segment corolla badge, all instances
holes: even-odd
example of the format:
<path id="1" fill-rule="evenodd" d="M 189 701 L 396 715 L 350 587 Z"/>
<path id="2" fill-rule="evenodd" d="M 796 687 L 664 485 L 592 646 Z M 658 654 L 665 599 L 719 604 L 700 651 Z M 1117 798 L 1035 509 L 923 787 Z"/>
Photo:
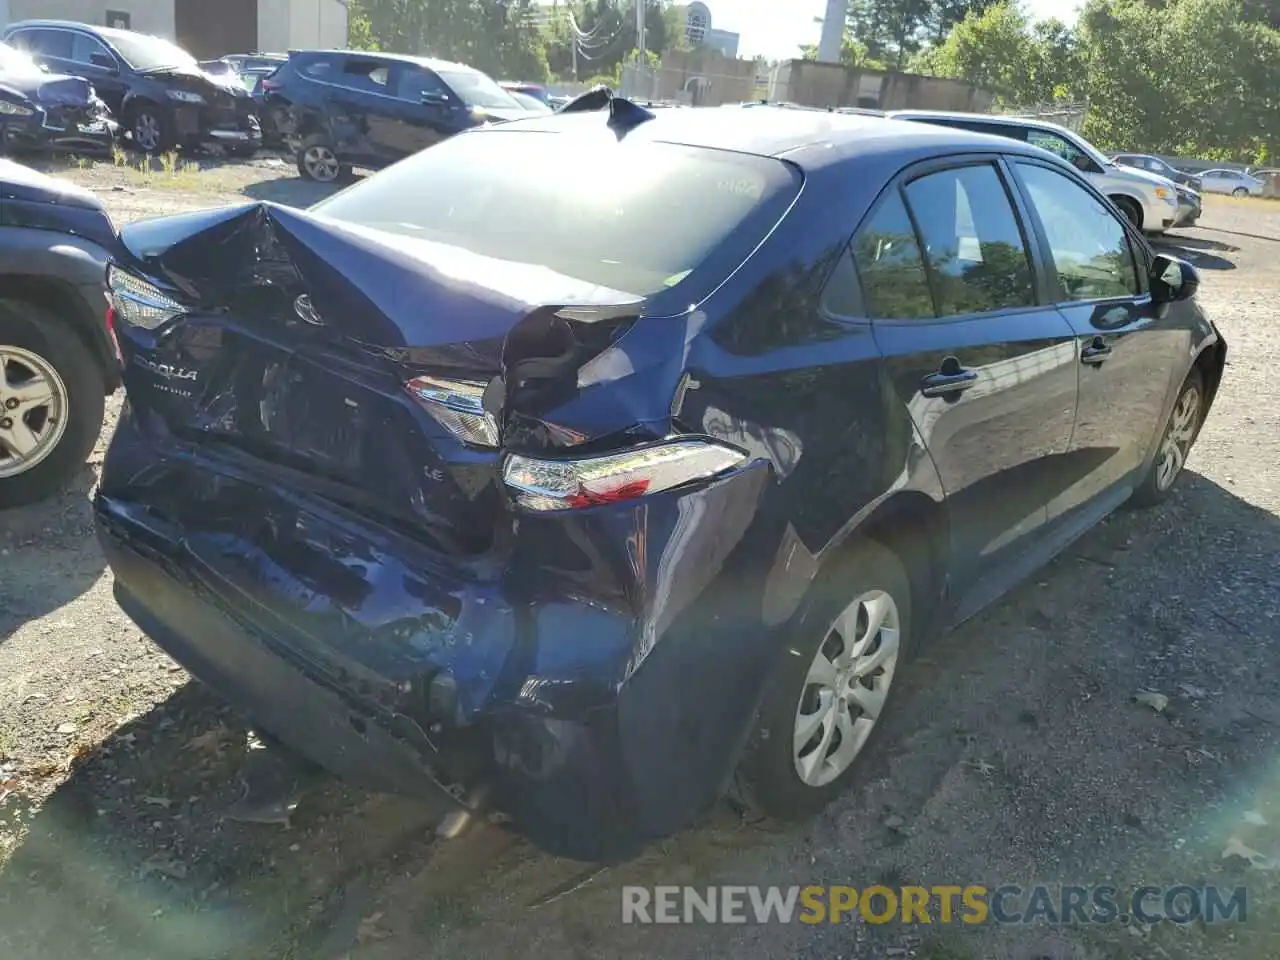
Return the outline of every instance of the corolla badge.
<path id="1" fill-rule="evenodd" d="M 322 326 L 326 323 L 314 308 L 308 295 L 304 294 L 296 298 L 294 305 L 295 312 L 301 320 L 309 324 L 317 326 Z"/>
<path id="2" fill-rule="evenodd" d="M 142 356 L 136 356 L 133 361 L 139 366 L 167 380 L 185 380 L 194 381 L 198 379 L 199 374 L 197 370 L 171 364 L 158 362 Z"/>

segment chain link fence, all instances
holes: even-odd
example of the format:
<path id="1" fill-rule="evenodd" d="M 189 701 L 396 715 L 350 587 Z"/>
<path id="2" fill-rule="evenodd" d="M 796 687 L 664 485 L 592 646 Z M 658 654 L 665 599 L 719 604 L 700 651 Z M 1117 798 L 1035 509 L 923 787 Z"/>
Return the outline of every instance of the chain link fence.
<path id="1" fill-rule="evenodd" d="M 1020 118 L 1041 120 L 1054 123 L 1080 134 L 1090 107 L 1087 101 L 1068 103 L 1045 103 L 1029 105 L 998 107 L 991 111 L 997 114 Z"/>

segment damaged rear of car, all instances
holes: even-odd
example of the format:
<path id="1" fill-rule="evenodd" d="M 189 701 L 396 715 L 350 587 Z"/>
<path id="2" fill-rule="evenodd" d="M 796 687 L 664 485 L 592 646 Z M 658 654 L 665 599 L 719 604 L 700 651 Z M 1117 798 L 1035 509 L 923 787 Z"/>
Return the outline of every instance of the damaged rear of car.
<path id="1" fill-rule="evenodd" d="M 699 389 L 688 366 L 709 318 L 698 308 L 771 233 L 801 192 L 801 171 L 777 158 L 655 142 L 623 142 L 603 125 L 588 137 L 541 131 L 467 134 L 338 194 L 307 213 L 260 203 L 136 224 L 121 235 L 129 254 L 109 274 L 130 400 L 110 449 L 96 510 L 120 605 L 172 655 L 278 738 L 334 771 L 363 783 L 464 808 L 486 791 L 536 843 L 585 859 L 623 855 L 683 825 L 722 792 L 755 704 L 751 695 L 709 713 L 703 698 L 761 684 L 774 648 L 737 597 L 742 571 L 760 556 L 747 545 L 770 474 L 769 463 L 706 430 L 714 412 L 683 403 Z M 737 668 L 726 673 L 719 648 L 737 635 Z M 565 185 L 566 150 L 584 171 Z"/>

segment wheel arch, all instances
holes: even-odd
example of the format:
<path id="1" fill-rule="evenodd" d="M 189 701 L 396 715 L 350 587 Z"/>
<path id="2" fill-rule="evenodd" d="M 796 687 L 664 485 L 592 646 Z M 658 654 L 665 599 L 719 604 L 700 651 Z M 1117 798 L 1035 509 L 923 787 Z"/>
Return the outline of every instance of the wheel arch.
<path id="1" fill-rule="evenodd" d="M 108 393 L 120 386 L 120 374 L 105 322 L 105 254 L 85 242 L 69 236 L 57 235 L 57 245 L 78 247 L 76 256 L 57 253 L 36 236 L 40 231 L 16 229 L 13 245 L 6 244 L 6 251 L 12 255 L 12 269 L 0 273 L 0 297 L 34 303 L 65 320 L 102 368 Z M 96 293 L 97 303 L 88 299 Z M 3 236 L 11 231 L 0 231 Z"/>
<path id="2" fill-rule="evenodd" d="M 1209 411 L 1214 401 L 1224 373 L 1226 360 L 1227 346 L 1223 338 L 1219 337 L 1203 347 L 1193 360 L 1192 369 L 1198 369 L 1204 381 L 1206 396 L 1204 406 L 1205 415 Z"/>
<path id="3" fill-rule="evenodd" d="M 1145 205 L 1139 197 L 1121 190 L 1113 189 L 1107 193 L 1108 198 L 1123 212 L 1130 208 L 1136 210 L 1138 219 L 1135 225 L 1141 230 L 1145 224 Z"/>
<path id="4" fill-rule="evenodd" d="M 857 551 L 863 543 L 871 542 L 896 556 L 908 575 L 916 640 L 935 627 L 943 610 L 948 578 L 947 562 L 949 551 L 949 518 L 945 502 L 918 489 L 898 491 L 881 502 L 837 543 L 824 552 L 821 568 L 825 569 L 837 560 Z"/>

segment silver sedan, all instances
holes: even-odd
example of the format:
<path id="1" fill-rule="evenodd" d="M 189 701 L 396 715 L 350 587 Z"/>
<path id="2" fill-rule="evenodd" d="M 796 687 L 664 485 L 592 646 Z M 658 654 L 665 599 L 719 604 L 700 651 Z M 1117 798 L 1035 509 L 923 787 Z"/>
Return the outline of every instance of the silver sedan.
<path id="1" fill-rule="evenodd" d="M 1242 196 L 1262 196 L 1265 185 L 1264 181 L 1239 171 L 1227 169 L 1212 169 L 1201 174 L 1201 191 Z"/>

